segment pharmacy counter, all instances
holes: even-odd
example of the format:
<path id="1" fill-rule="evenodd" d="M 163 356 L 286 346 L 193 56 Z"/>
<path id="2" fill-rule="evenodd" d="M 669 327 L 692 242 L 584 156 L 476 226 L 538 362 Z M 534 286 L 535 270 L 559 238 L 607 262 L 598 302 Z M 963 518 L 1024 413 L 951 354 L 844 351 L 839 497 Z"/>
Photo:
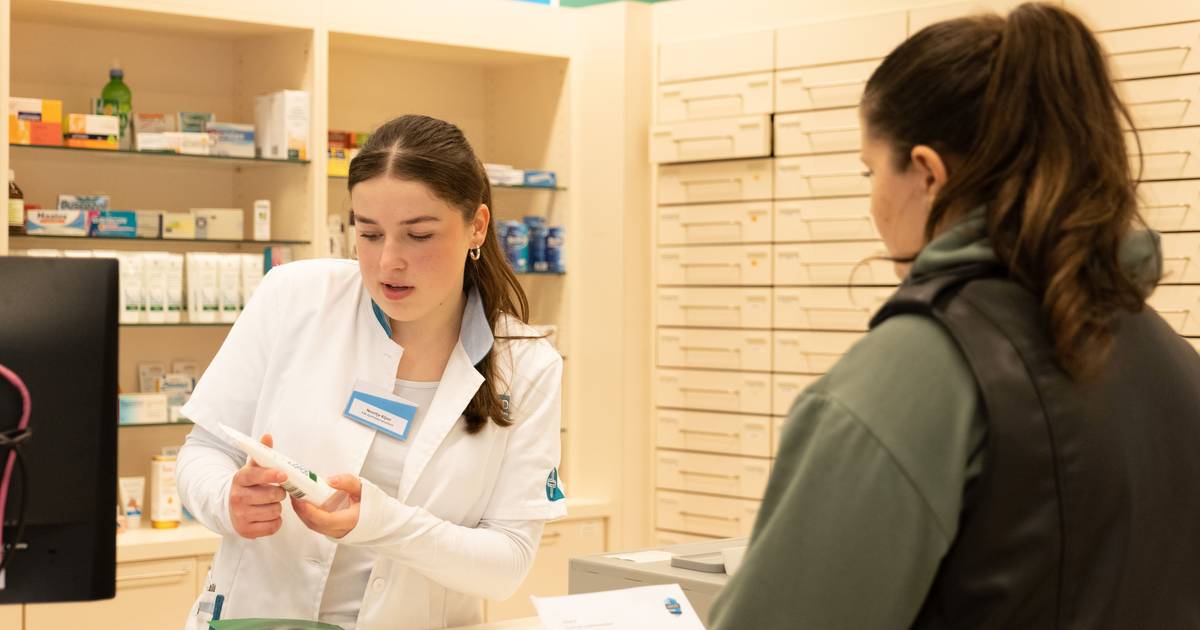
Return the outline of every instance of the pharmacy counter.
<path id="1" fill-rule="evenodd" d="M 537 617 L 530 617 L 518 619 L 492 622 L 476 625 L 459 627 L 451 630 L 544 630 L 544 626 Z"/>
<path id="2" fill-rule="evenodd" d="M 196 522 L 186 522 L 176 529 L 155 529 L 148 527 L 127 530 L 117 535 L 117 563 L 165 559 L 192 556 L 210 556 L 216 553 L 222 538 Z"/>

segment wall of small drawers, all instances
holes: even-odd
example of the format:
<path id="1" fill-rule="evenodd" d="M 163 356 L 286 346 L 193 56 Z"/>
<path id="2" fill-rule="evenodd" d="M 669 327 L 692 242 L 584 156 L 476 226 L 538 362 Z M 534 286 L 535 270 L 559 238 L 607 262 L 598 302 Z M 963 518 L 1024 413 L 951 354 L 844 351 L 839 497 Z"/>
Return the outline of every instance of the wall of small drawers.
<path id="1" fill-rule="evenodd" d="M 657 543 L 670 544 L 749 534 L 772 467 L 784 419 L 797 395 L 827 370 L 866 333 L 869 317 L 892 294 L 898 281 L 891 263 L 875 258 L 885 253 L 869 214 L 869 184 L 858 156 L 861 142 L 857 105 L 870 73 L 895 46 L 927 24 L 988 8 L 1001 10 L 1016 3 L 999 0 L 901 11 L 692 41 L 659 43 L 655 123 L 649 136 L 651 161 L 656 163 L 655 316 L 655 518 Z M 1150 225 L 1163 233 L 1166 278 L 1150 302 L 1175 328 L 1200 350 L 1200 8 L 1175 0 L 1152 0 L 1157 9 L 1132 17 L 1119 0 L 1088 0 L 1086 8 L 1074 7 L 1091 20 L 1108 52 L 1118 88 L 1130 108 L 1141 139 L 1141 209 Z"/>

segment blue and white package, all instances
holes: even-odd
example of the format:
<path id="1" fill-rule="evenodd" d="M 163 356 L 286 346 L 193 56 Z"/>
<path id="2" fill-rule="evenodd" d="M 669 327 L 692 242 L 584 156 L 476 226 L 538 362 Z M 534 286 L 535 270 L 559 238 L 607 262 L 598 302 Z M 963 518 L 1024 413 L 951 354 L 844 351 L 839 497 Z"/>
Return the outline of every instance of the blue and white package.
<path id="1" fill-rule="evenodd" d="M 548 228 L 545 252 L 547 266 L 550 273 L 566 273 L 566 268 L 564 252 L 564 246 L 565 228 L 561 226 L 553 226 Z"/>
<path id="2" fill-rule="evenodd" d="M 38 209 L 26 211 L 25 233 L 32 235 L 61 236 L 74 236 L 85 237 L 89 234 L 90 214 L 88 210 L 51 210 Z"/>
<path id="3" fill-rule="evenodd" d="M 523 219 L 529 230 L 529 266 L 532 272 L 544 273 L 549 270 L 546 258 L 546 242 L 548 235 L 548 230 L 545 218 L 536 216 L 528 216 Z"/>
<path id="4" fill-rule="evenodd" d="M 505 254 L 514 271 L 520 273 L 529 272 L 529 229 L 523 222 L 507 221 L 502 224 L 501 233 Z"/>
<path id="5" fill-rule="evenodd" d="M 138 234 L 138 215 L 136 211 L 126 211 L 114 210 L 112 211 L 101 211 L 94 216 L 90 227 L 89 236 L 111 238 L 135 238 Z"/>
<path id="6" fill-rule="evenodd" d="M 528 187 L 549 188 L 555 188 L 557 185 L 556 173 L 554 171 L 524 170 L 524 186 Z"/>

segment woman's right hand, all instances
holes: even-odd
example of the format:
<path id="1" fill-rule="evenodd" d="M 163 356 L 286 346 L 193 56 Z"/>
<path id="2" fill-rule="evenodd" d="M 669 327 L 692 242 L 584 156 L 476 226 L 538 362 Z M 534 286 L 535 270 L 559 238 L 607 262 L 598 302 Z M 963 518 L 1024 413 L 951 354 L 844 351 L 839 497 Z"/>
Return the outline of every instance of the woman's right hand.
<path id="1" fill-rule="evenodd" d="M 233 477 L 229 500 L 230 517 L 235 530 L 241 536 L 248 539 L 270 536 L 279 530 L 282 524 L 282 501 L 288 496 L 284 489 L 274 484 L 283 483 L 287 476 L 280 470 L 260 466 L 251 457 L 246 463 Z M 260 440 L 267 447 L 273 447 L 273 438 L 268 434 L 264 434 Z"/>

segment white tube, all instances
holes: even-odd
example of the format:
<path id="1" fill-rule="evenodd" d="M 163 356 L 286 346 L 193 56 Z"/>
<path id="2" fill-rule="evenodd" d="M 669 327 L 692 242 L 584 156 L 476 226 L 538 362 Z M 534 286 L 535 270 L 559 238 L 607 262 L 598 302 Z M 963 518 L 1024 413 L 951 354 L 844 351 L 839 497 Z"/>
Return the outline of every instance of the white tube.
<path id="1" fill-rule="evenodd" d="M 295 499 L 301 499 L 328 510 L 337 509 L 345 497 L 345 493 L 334 489 L 316 474 L 271 448 L 234 429 L 223 424 L 218 425 L 235 446 L 244 452 L 261 466 L 280 470 L 286 474 L 287 480 L 280 485 Z"/>

